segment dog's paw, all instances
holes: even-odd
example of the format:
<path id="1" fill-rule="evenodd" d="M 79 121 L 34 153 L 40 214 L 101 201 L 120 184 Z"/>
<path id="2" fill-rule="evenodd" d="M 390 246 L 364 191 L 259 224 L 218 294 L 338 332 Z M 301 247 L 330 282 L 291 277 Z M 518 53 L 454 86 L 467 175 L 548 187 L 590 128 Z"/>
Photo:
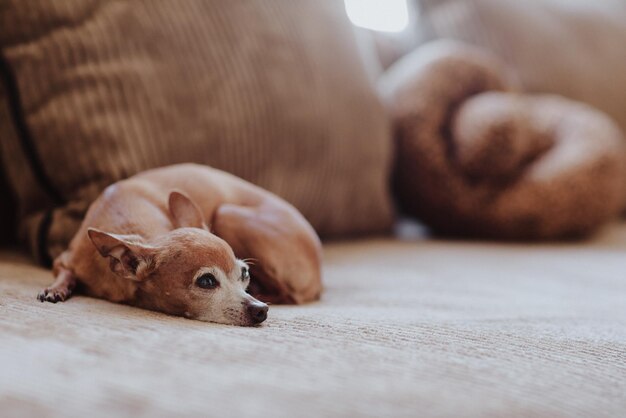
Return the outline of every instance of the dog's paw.
<path id="1" fill-rule="evenodd" d="M 37 299 L 42 302 L 49 302 L 53 303 L 62 302 L 68 299 L 71 293 L 68 289 L 52 289 L 46 288 L 38 294 Z"/>

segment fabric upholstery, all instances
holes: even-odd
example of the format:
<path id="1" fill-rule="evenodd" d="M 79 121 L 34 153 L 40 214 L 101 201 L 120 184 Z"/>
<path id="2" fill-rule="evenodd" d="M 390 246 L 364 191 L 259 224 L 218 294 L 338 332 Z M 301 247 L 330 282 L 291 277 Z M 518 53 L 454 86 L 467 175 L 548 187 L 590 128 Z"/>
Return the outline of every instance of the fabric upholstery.
<path id="1" fill-rule="evenodd" d="M 21 233 L 37 255 L 54 257 L 68 244 L 87 206 L 107 184 L 149 168 L 184 162 L 204 163 L 233 173 L 276 193 L 295 205 L 324 237 L 386 231 L 390 225 L 392 211 L 386 188 L 391 152 L 388 123 L 363 64 L 353 29 L 346 16 L 342 1 L 221 0 L 157 1 L 61 0 L 43 3 L 12 0 L 0 7 L 0 46 L 5 87 L 10 90 L 0 117 L 0 146 L 11 184 L 17 192 L 22 222 Z"/>
<path id="2" fill-rule="evenodd" d="M 450 41 L 436 41 L 420 47 L 390 67 L 380 81 L 396 131 L 397 147 L 394 181 L 396 194 L 407 213 L 422 220 L 438 232 L 453 235 L 511 239 L 558 239 L 584 236 L 619 214 L 626 201 L 626 141 L 616 124 L 604 114 L 586 105 L 557 96 L 531 95 L 517 92 L 505 65 L 485 50 Z"/>
<path id="3" fill-rule="evenodd" d="M 621 417 L 626 409 L 626 256 L 626 224 L 609 228 L 589 243 L 553 245 L 522 245 L 421 240 L 366 240 L 326 246 L 325 291 L 321 302 L 299 307 L 271 307 L 267 322 L 258 329 L 215 325 L 173 317 L 78 296 L 63 304 L 42 304 L 34 299 L 38 291 L 51 281 L 51 273 L 5 253 L 0 264 L 0 406 L 3 416 L 89 417 L 232 416 L 269 417 L 371 416 L 442 417 Z"/>

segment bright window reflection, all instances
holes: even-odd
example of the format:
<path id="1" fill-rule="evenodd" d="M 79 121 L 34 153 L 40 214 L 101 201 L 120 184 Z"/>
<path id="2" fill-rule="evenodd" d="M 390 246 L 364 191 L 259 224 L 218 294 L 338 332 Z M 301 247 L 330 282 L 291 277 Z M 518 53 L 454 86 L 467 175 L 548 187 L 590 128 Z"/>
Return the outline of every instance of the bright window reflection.
<path id="1" fill-rule="evenodd" d="M 378 31 L 395 32 L 399 32 L 405 29 L 408 25 L 409 18 L 407 4 L 407 0 L 344 0 L 347 13 L 352 23 L 358 26 Z"/>

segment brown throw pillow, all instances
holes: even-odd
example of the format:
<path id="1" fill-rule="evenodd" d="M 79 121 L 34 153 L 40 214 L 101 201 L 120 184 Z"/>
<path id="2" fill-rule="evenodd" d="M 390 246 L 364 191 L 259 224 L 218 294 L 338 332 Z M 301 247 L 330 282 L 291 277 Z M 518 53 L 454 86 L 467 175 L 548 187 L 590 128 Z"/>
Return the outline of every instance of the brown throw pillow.
<path id="1" fill-rule="evenodd" d="M 0 9 L 0 42 L 3 80 L 8 94 L 2 97 L 0 127 L 3 162 L 18 197 L 21 235 L 41 259 L 57 256 L 76 230 L 88 205 L 106 185 L 145 169 L 183 162 L 198 162 L 226 170 L 282 196 L 301 211 L 323 237 L 386 231 L 393 217 L 386 187 L 391 151 L 388 122 L 365 70 L 355 36 L 340 0 L 320 2 L 316 0 L 287 1 L 275 0 L 240 1 L 194 0 L 175 2 L 167 0 L 119 1 L 66 0 L 51 2 L 10 1 Z"/>
<path id="2" fill-rule="evenodd" d="M 397 154 L 394 180 L 397 197 L 408 214 L 416 216 L 437 232 L 448 235 L 515 240 L 526 240 L 578 238 L 589 235 L 618 214 L 626 200 L 626 143 L 617 125 L 604 114 L 587 105 L 554 95 L 530 95 L 516 91 L 510 83 L 509 71 L 496 57 L 481 49 L 449 41 L 436 41 L 420 47 L 391 66 L 379 81 L 397 132 Z"/>

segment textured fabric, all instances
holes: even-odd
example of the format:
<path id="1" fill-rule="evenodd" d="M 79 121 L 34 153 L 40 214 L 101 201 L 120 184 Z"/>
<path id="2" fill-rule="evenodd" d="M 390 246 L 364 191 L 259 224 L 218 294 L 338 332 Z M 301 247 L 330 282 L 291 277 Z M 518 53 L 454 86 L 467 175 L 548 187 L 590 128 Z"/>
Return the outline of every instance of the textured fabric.
<path id="1" fill-rule="evenodd" d="M 585 102 L 609 114 L 626 132 L 626 54 L 623 49 L 626 39 L 626 3 L 622 0 L 544 0 L 522 1 L 482 0 L 417 0 L 421 15 L 416 25 L 422 41 L 438 38 L 449 38 L 468 42 L 491 50 L 514 69 L 525 90 L 533 92 L 561 94 L 572 99 Z"/>
<path id="2" fill-rule="evenodd" d="M 28 239 L 35 253 L 39 237 L 49 238 L 42 251 L 54 257 L 63 249 L 75 231 L 88 203 L 109 183 L 148 168 L 183 162 L 205 163 L 238 175 L 282 196 L 297 207 L 324 237 L 382 231 L 390 226 L 391 210 L 386 187 L 391 145 L 387 120 L 363 65 L 363 59 L 341 1 L 226 0 L 150 1 L 64 0 L 37 2 L 13 0 L 0 7 L 0 40 L 4 78 L 9 90 L 9 104 L 20 108 L 0 118 L 1 146 L 11 182 L 17 191 L 23 223 L 22 235 Z"/>
<path id="3" fill-rule="evenodd" d="M 606 115 L 583 104 L 555 96 L 521 94 L 514 91 L 507 79 L 507 70 L 496 58 L 481 49 L 450 41 L 436 41 L 422 46 L 393 65 L 381 79 L 381 89 L 385 94 L 397 134 L 397 150 L 395 184 L 397 195 L 407 211 L 438 231 L 446 234 L 513 239 L 555 239 L 580 236 L 592 232 L 599 226 L 618 215 L 626 202 L 626 143 L 618 127 Z"/>
<path id="4" fill-rule="evenodd" d="M 518 417 L 621 417 L 626 409 L 626 256 L 626 224 L 609 228 L 590 243 L 558 245 L 503 245 L 421 240 L 411 241 L 371 240 L 326 246 L 325 293 L 321 302 L 298 307 L 271 307 L 268 320 L 261 328 L 237 328 L 186 320 L 78 296 L 58 305 L 38 303 L 34 295 L 51 280 L 50 272 L 28 265 L 21 259 L 5 254 L 0 265 L 0 406 L 3 416 L 89 417 L 226 416 L 291 417 L 295 416 Z"/>

